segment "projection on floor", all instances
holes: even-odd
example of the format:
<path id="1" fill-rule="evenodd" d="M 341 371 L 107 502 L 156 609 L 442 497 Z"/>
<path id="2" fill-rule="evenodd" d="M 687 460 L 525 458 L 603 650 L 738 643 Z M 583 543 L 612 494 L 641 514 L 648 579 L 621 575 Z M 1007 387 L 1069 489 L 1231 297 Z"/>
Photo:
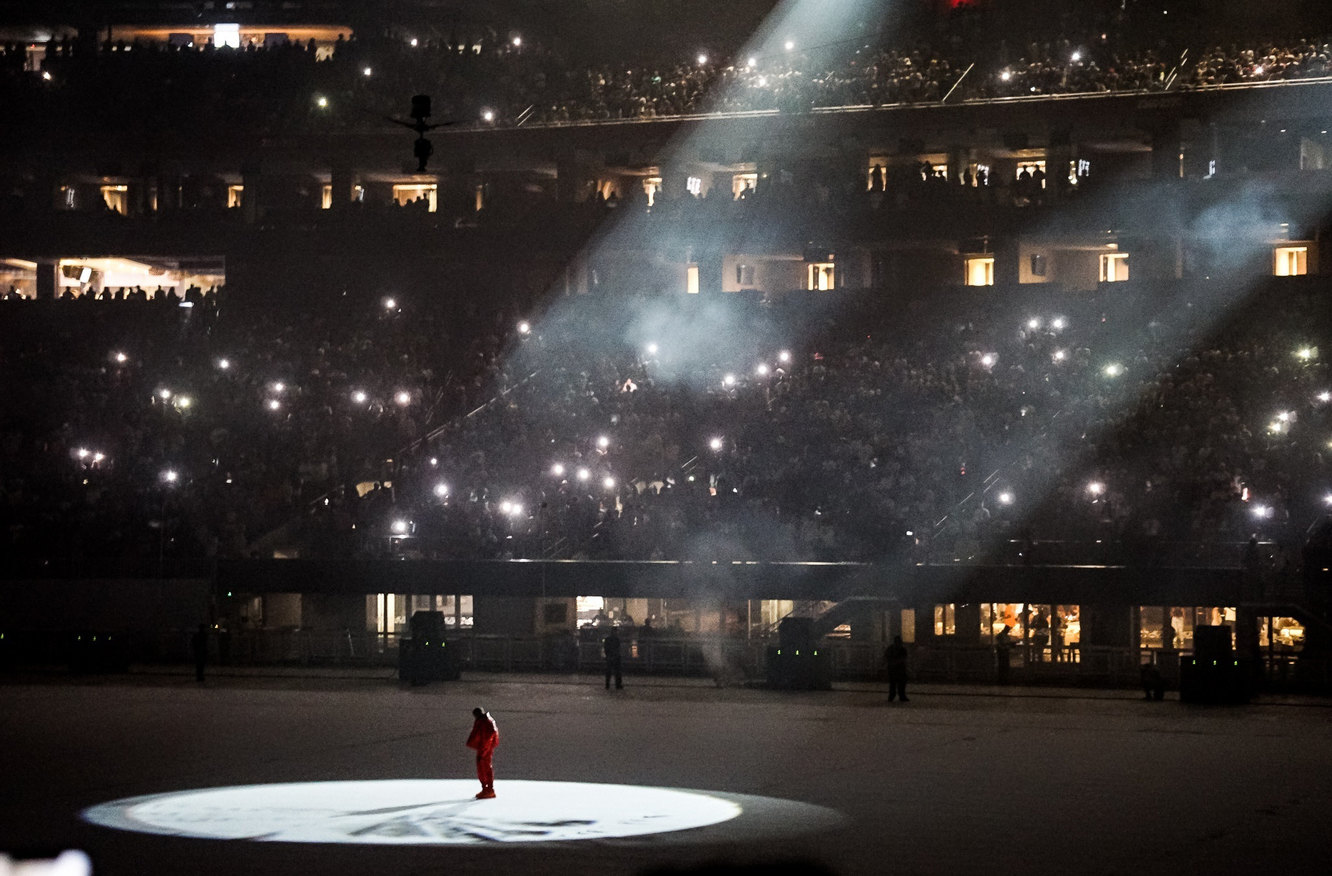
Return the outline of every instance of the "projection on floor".
<path id="1" fill-rule="evenodd" d="M 620 785 L 515 780 L 497 783 L 498 798 L 473 800 L 477 785 L 473 780 L 385 780 L 297 783 L 222 787 L 129 798 L 92 806 L 82 814 L 90 823 L 123 830 L 181 837 L 286 842 L 359 844 L 459 844 L 553 842 L 632 837 L 695 830 L 733 821 L 741 834 L 759 835 L 797 823 L 810 829 L 835 823 L 841 818 L 834 811 L 792 801 L 688 790 Z"/>

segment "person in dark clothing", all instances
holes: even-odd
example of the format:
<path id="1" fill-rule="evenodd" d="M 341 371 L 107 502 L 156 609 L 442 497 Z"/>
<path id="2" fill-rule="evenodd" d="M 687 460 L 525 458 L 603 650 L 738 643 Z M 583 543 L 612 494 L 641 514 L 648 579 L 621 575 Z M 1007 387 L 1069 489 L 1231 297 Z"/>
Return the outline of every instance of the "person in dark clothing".
<path id="1" fill-rule="evenodd" d="M 1165 687 L 1164 679 L 1158 666 L 1154 662 L 1143 664 L 1140 671 L 1141 683 L 1145 699 L 1160 701 L 1164 699 Z"/>
<path id="2" fill-rule="evenodd" d="M 603 641 L 603 651 L 605 658 L 605 689 L 610 689 L 611 679 L 613 674 L 617 690 L 623 688 L 622 675 L 621 648 L 621 642 L 616 630 L 612 629 L 608 636 Z"/>
<path id="3" fill-rule="evenodd" d="M 892 702 L 900 696 L 901 702 L 908 702 L 906 691 L 908 653 L 903 643 L 900 635 L 895 635 L 891 643 L 885 651 L 884 657 L 887 668 L 889 684 L 889 701 Z"/>
<path id="4" fill-rule="evenodd" d="M 1012 642 L 1010 625 L 1005 625 L 995 639 L 996 669 L 996 682 L 1002 686 L 1008 683 Z"/>
<path id="5" fill-rule="evenodd" d="M 205 682 L 205 671 L 208 649 L 208 630 L 206 624 L 200 623 L 196 631 L 192 636 L 191 645 L 195 664 L 196 678 L 198 682 Z"/>

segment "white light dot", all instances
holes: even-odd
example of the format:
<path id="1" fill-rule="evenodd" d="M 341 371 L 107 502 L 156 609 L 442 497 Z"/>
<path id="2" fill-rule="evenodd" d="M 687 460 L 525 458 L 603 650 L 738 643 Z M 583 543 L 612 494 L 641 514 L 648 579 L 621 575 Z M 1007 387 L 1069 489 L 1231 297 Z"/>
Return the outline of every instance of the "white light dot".
<path id="1" fill-rule="evenodd" d="M 770 367 L 766 364 L 759 364 L 756 369 L 756 374 L 760 376 L 767 376 L 770 372 Z"/>
<path id="2" fill-rule="evenodd" d="M 401 535 L 406 533 L 409 525 L 406 520 L 399 519 L 392 522 L 391 527 L 393 533 Z"/>
<path id="3" fill-rule="evenodd" d="M 607 490 L 614 488 L 616 483 L 614 477 L 606 477 L 603 481 L 603 485 Z"/>
<path id="4" fill-rule="evenodd" d="M 179 476 L 175 470 L 165 470 L 162 474 L 162 479 L 168 483 L 173 483 L 177 481 Z"/>
<path id="5" fill-rule="evenodd" d="M 122 352 L 117 352 L 114 354 L 114 358 L 117 363 L 123 364 L 128 360 L 128 356 Z"/>
<path id="6" fill-rule="evenodd" d="M 1011 504 L 1014 500 L 1013 494 L 1009 492 L 1003 492 L 998 495 L 998 501 L 1002 504 L 1007 505 Z"/>
<path id="7" fill-rule="evenodd" d="M 77 457 L 80 459 L 84 459 L 90 455 L 90 451 L 85 448 L 79 448 L 76 452 Z"/>
<path id="8" fill-rule="evenodd" d="M 788 350 L 782 350 L 778 355 L 778 360 L 784 363 L 788 363 L 791 361 L 792 355 Z"/>
<path id="9" fill-rule="evenodd" d="M 708 62 L 708 57 L 705 53 L 700 53 L 697 57 L 697 63 L 700 65 L 706 65 Z"/>
<path id="10" fill-rule="evenodd" d="M 556 477 L 564 477 L 566 470 L 564 464 L 557 463 L 551 466 L 551 474 Z"/>
<path id="11" fill-rule="evenodd" d="M 355 404 L 364 404 L 368 399 L 367 393 L 361 390 L 356 390 L 350 395 Z"/>
<path id="12" fill-rule="evenodd" d="M 365 77 L 370 77 L 373 71 L 371 67 L 368 66 L 363 68 L 362 72 Z"/>
<path id="13" fill-rule="evenodd" d="M 1066 325 L 1066 320 L 1060 316 L 1051 321 L 1051 327 L 1056 330 L 1062 330 Z"/>
<path id="14" fill-rule="evenodd" d="M 752 68 L 757 65 L 757 58 L 754 56 L 750 56 L 747 60 L 747 66 Z"/>
<path id="15" fill-rule="evenodd" d="M 231 364 L 229 360 L 225 358 L 218 359 L 217 366 L 220 370 L 229 370 Z"/>
<path id="16" fill-rule="evenodd" d="M 1066 352 L 1063 350 L 1056 350 L 1052 355 L 1052 359 L 1056 362 L 1062 362 L 1066 357 Z"/>
<path id="17" fill-rule="evenodd" d="M 392 297 L 385 297 L 382 303 L 385 309 L 390 311 L 397 308 L 397 301 Z"/>
<path id="18" fill-rule="evenodd" d="M 589 481 L 591 474 L 589 470 L 585 468 L 580 468 L 577 472 L 577 477 L 579 481 Z"/>
<path id="19" fill-rule="evenodd" d="M 720 451 L 724 445 L 723 439 L 719 437 L 714 437 L 709 442 L 709 447 L 714 451 Z"/>
<path id="20" fill-rule="evenodd" d="M 603 435 L 598 437 L 596 442 L 598 447 L 604 450 L 610 445 L 610 440 L 607 436 Z"/>
<path id="21" fill-rule="evenodd" d="M 1037 318 L 1033 318 L 1028 320 L 1027 325 L 1028 329 L 1033 330 L 1039 329 L 1041 325 L 1041 321 Z"/>
<path id="22" fill-rule="evenodd" d="M 734 386 L 736 382 L 736 377 L 732 374 L 726 374 L 723 378 L 723 385 L 727 387 Z"/>
<path id="23" fill-rule="evenodd" d="M 980 361 L 984 367 L 989 368 L 995 364 L 996 358 L 993 354 L 988 354 L 988 353 L 981 356 Z"/>
<path id="24" fill-rule="evenodd" d="M 792 40 L 786 40 L 784 44 L 784 49 L 787 51 L 792 51 L 795 47 L 795 42 Z"/>
<path id="25" fill-rule="evenodd" d="M 523 335 L 528 335 L 531 331 L 531 327 L 530 323 L 526 321 L 518 322 L 517 328 L 518 332 Z"/>
<path id="26" fill-rule="evenodd" d="M 285 391 L 286 387 L 285 383 L 278 381 L 280 382 L 274 382 L 271 386 L 272 391 L 276 393 L 281 393 Z"/>
<path id="27" fill-rule="evenodd" d="M 163 388 L 158 391 L 158 396 L 163 400 L 167 400 L 171 398 L 172 394 L 169 389 Z"/>
<path id="28" fill-rule="evenodd" d="M 1112 378 L 1120 376 L 1123 372 L 1122 366 L 1116 363 L 1112 363 L 1104 367 L 1103 371 L 1106 376 Z"/>
<path id="29" fill-rule="evenodd" d="M 435 496 L 442 498 L 448 495 L 448 489 L 447 485 L 441 482 L 436 484 L 433 489 Z"/>
<path id="30" fill-rule="evenodd" d="M 270 399 L 267 404 L 268 409 L 272 411 L 276 411 L 281 408 L 281 404 L 279 400 L 275 399 Z"/>
<path id="31" fill-rule="evenodd" d="M 1105 492 L 1105 485 L 1100 482 L 1091 482 L 1087 488 L 1092 495 L 1099 496 Z"/>
<path id="32" fill-rule="evenodd" d="M 400 391 L 395 394 L 395 402 L 400 406 L 408 406 L 411 402 L 411 395 L 406 391 Z"/>
<path id="33" fill-rule="evenodd" d="M 485 109 L 481 115 L 483 121 L 488 122 L 493 122 L 495 118 L 495 114 L 493 110 Z"/>
<path id="34" fill-rule="evenodd" d="M 649 355 L 653 356 L 657 355 L 659 348 L 656 343 L 649 343 L 646 348 Z"/>

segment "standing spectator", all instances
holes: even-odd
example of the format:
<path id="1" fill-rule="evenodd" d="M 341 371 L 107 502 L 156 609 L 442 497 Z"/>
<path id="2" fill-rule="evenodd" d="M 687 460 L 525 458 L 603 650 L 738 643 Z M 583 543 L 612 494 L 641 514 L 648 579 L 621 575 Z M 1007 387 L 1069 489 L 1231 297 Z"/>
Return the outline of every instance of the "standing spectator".
<path id="1" fill-rule="evenodd" d="M 1011 631 L 1012 627 L 1006 624 L 996 637 L 994 645 L 996 656 L 996 682 L 1001 685 L 1007 685 L 1009 676 L 1011 651 L 1012 646 Z"/>
<path id="2" fill-rule="evenodd" d="M 206 623 L 200 623 L 192 638 L 191 643 L 195 666 L 196 681 L 201 683 L 205 681 L 205 672 L 208 649 L 208 631 Z"/>
<path id="3" fill-rule="evenodd" d="M 483 707 L 473 708 L 474 724 L 465 745 L 476 750 L 477 776 L 482 786 L 481 791 L 476 794 L 476 799 L 487 799 L 497 797 L 494 788 L 493 753 L 499 743 L 499 735 L 496 722 Z"/>
<path id="4" fill-rule="evenodd" d="M 903 643 L 900 635 L 895 635 L 892 642 L 885 651 L 884 657 L 887 668 L 889 684 L 889 701 L 892 702 L 900 696 L 902 702 L 908 702 L 906 691 L 908 653 Z"/>
<path id="5" fill-rule="evenodd" d="M 605 688 L 609 691 L 612 675 L 614 675 L 616 689 L 623 689 L 622 676 L 621 641 L 616 630 L 612 628 L 609 634 L 603 641 L 603 650 L 606 662 L 605 669 Z"/>

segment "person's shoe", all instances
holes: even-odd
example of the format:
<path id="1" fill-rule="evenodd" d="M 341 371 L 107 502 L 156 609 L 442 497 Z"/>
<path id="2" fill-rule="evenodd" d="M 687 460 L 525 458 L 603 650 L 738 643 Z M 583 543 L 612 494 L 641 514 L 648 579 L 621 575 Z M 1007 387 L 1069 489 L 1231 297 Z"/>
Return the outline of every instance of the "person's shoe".
<path id="1" fill-rule="evenodd" d="M 475 799 L 488 799 L 495 798 L 496 794 L 494 790 L 490 788 L 486 788 L 475 795 Z"/>

